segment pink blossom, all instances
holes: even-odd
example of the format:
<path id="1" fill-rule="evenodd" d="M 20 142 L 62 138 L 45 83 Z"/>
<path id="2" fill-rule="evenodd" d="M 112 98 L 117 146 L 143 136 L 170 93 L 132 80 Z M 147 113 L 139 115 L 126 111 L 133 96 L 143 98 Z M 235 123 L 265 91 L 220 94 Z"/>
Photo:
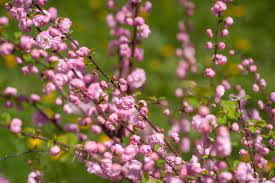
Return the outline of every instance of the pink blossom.
<path id="1" fill-rule="evenodd" d="M 58 15 L 57 9 L 53 7 L 50 7 L 48 10 L 48 16 L 49 16 L 51 20 L 55 20 L 57 17 L 57 13 Z"/>
<path id="2" fill-rule="evenodd" d="M 4 95 L 9 96 L 16 96 L 17 94 L 17 89 L 13 87 L 7 87 L 6 89 L 5 87 L 4 94 Z"/>
<path id="3" fill-rule="evenodd" d="M 8 24 L 9 22 L 8 18 L 4 16 L 0 17 L 0 26 L 4 26 Z"/>
<path id="4" fill-rule="evenodd" d="M 34 40 L 31 36 L 27 36 L 23 35 L 22 37 L 21 35 L 20 42 L 20 47 L 25 50 L 29 50 L 35 45 L 35 41 Z"/>
<path id="5" fill-rule="evenodd" d="M 206 68 L 204 74 L 204 76 L 210 78 L 214 78 L 216 73 L 215 72 L 212 68 Z"/>
<path id="6" fill-rule="evenodd" d="M 35 15 L 32 20 L 33 21 L 33 25 L 37 27 L 42 27 L 49 23 L 50 19 L 47 15 Z"/>
<path id="7" fill-rule="evenodd" d="M 136 160 L 130 160 L 132 161 L 128 161 L 124 166 L 124 171 L 125 177 L 126 177 L 134 182 L 138 182 L 138 181 L 141 177 L 143 173 L 142 170 L 142 163 Z"/>
<path id="8" fill-rule="evenodd" d="M 253 175 L 254 173 L 250 163 L 240 162 L 235 171 L 235 178 L 241 183 L 252 182 L 256 182 L 257 178 L 256 180 Z"/>
<path id="9" fill-rule="evenodd" d="M 65 19 L 61 19 L 59 23 L 58 28 L 60 31 L 60 32 L 65 33 L 69 33 L 70 28 L 72 24 L 72 23 L 69 18 L 63 18 Z"/>
<path id="10" fill-rule="evenodd" d="M 233 123 L 231 127 L 231 128 L 233 132 L 237 132 L 239 130 L 239 126 L 238 123 Z"/>
<path id="11" fill-rule="evenodd" d="M 275 92 L 273 92 L 270 94 L 270 98 L 273 103 L 275 103 Z"/>
<path id="12" fill-rule="evenodd" d="M 146 12 L 150 12 L 152 8 L 152 3 L 150 1 L 146 1 L 144 5 L 144 9 Z"/>
<path id="13" fill-rule="evenodd" d="M 143 86 L 146 80 L 146 76 L 144 70 L 139 68 L 135 69 L 127 78 L 128 84 L 131 86 L 129 87 L 135 88 L 139 88 Z"/>
<path id="14" fill-rule="evenodd" d="M 90 49 L 86 47 L 81 47 L 80 49 L 76 51 L 76 55 L 80 57 L 87 57 L 89 55 Z"/>
<path id="15" fill-rule="evenodd" d="M 22 122 L 21 119 L 15 118 L 14 117 L 11 121 L 10 126 L 10 131 L 13 133 L 20 133 L 21 131 Z"/>
<path id="16" fill-rule="evenodd" d="M 30 183 L 38 183 L 42 181 L 42 176 L 41 172 L 37 170 L 38 171 L 34 171 L 30 172 L 30 174 L 28 176 L 27 182 Z"/>
<path id="17" fill-rule="evenodd" d="M 126 97 L 121 98 L 121 105 L 124 110 L 128 110 L 133 108 L 135 104 L 135 99 L 134 98 L 130 96 L 126 96 Z"/>
<path id="18" fill-rule="evenodd" d="M 212 156 L 225 157 L 230 155 L 232 150 L 231 142 L 230 137 L 229 131 L 228 131 L 227 127 L 223 126 L 220 126 L 217 130 L 217 136 L 216 141 L 214 145 L 211 149 L 211 152 Z"/>
<path id="19" fill-rule="evenodd" d="M 93 141 L 89 141 L 85 142 L 84 146 L 84 150 L 88 152 L 90 154 L 98 152 L 97 151 L 97 143 Z"/>
<path id="20" fill-rule="evenodd" d="M 224 20 L 225 22 L 226 27 L 229 27 L 233 25 L 234 21 L 232 17 L 228 17 Z"/>
<path id="21" fill-rule="evenodd" d="M 1 44 L 0 47 L 0 55 L 7 55 L 11 54 L 14 49 L 14 45 L 8 42 L 5 42 Z"/>
<path id="22" fill-rule="evenodd" d="M 103 171 L 101 167 L 98 163 L 94 163 L 90 161 L 87 161 L 86 165 L 87 169 L 87 170 L 90 174 L 94 174 L 98 176 L 102 176 L 103 175 Z"/>
<path id="23" fill-rule="evenodd" d="M 213 38 L 213 33 L 212 29 L 207 29 L 206 32 L 207 37 L 212 38 Z"/>
<path id="24" fill-rule="evenodd" d="M 156 145 L 154 144 L 163 145 L 165 144 L 164 139 L 164 134 L 160 133 L 155 133 L 151 135 L 150 135 L 148 139 L 148 143 L 151 144 Z"/>
<path id="25" fill-rule="evenodd" d="M 19 27 L 22 31 L 26 32 L 30 32 L 33 25 L 33 21 L 31 19 L 27 18 L 23 18 L 21 19 L 20 19 L 19 23 Z"/>
<path id="26" fill-rule="evenodd" d="M 223 85 L 218 85 L 216 89 L 216 96 L 217 98 L 221 98 L 224 94 L 225 93 L 225 89 Z"/>
<path id="27" fill-rule="evenodd" d="M 48 0 L 36 0 L 36 4 L 39 6 L 44 6 L 45 4 Z"/>
<path id="28" fill-rule="evenodd" d="M 223 2 L 221 1 L 217 1 L 211 9 L 212 13 L 216 16 L 217 16 L 221 13 L 227 9 L 227 5 Z"/>
<path id="29" fill-rule="evenodd" d="M 61 152 L 61 148 L 58 146 L 56 145 L 52 147 L 51 146 L 50 153 L 52 156 L 56 156 Z"/>
<path id="30" fill-rule="evenodd" d="M 137 33 L 138 37 L 146 39 L 147 38 L 148 38 L 151 33 L 151 31 L 148 25 L 144 24 L 141 25 L 137 27 L 138 35 Z"/>
<path id="31" fill-rule="evenodd" d="M 32 2 L 32 0 L 13 0 L 13 4 L 15 7 L 19 7 L 28 8 L 31 6 Z"/>
<path id="32" fill-rule="evenodd" d="M 100 83 L 95 83 L 91 84 L 88 88 L 88 92 L 87 93 L 91 98 L 95 100 L 99 100 L 99 97 L 102 92 L 103 92 L 99 84 Z"/>
<path id="33" fill-rule="evenodd" d="M 62 41 L 61 37 L 58 36 L 54 37 L 51 41 L 51 48 L 55 51 L 61 50 L 60 49 L 62 46 Z"/>
<path id="34" fill-rule="evenodd" d="M 44 31 L 42 32 L 37 35 L 36 42 L 39 47 L 45 50 L 50 49 L 52 45 L 52 35 L 51 37 L 48 31 Z"/>
<path id="35" fill-rule="evenodd" d="M 145 156 L 150 156 L 152 153 L 153 152 L 150 146 L 148 145 L 142 145 L 140 148 L 140 153 L 141 153 Z"/>
<path id="36" fill-rule="evenodd" d="M 9 14 L 14 18 L 18 20 L 19 20 L 26 17 L 27 15 L 27 13 L 24 8 L 19 8 L 13 7 L 9 10 Z"/>
<path id="37" fill-rule="evenodd" d="M 202 132 L 207 133 L 211 131 L 212 131 L 213 127 L 216 127 L 217 126 L 216 117 L 213 115 L 207 115 L 205 118 L 200 116 L 201 115 L 197 115 L 193 117 L 192 123 L 192 127 L 198 131 L 198 132 Z"/>

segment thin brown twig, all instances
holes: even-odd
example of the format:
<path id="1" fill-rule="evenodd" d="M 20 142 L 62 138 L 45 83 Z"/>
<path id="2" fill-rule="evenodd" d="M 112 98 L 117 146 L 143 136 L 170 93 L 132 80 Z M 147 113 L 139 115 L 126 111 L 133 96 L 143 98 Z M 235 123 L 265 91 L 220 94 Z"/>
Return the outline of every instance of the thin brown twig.
<path id="1" fill-rule="evenodd" d="M 256 177 L 257 170 L 256 167 L 254 160 L 254 157 L 251 149 L 250 144 L 248 137 L 248 134 L 245 128 L 245 121 L 242 114 L 241 104 L 239 100 L 238 102 L 238 107 L 240 115 L 240 119 L 242 123 L 244 123 L 243 125 L 245 134 L 245 138 L 248 144 L 248 148 L 249 152 L 252 162 L 251 162 L 254 172 L 254 177 Z"/>
<path id="2" fill-rule="evenodd" d="M 33 153 L 42 152 L 48 152 L 48 150 L 30 150 L 26 151 L 22 153 L 18 153 L 10 155 L 6 155 L 2 158 L 0 158 L 0 161 L 16 157 L 20 157 L 24 155 Z"/>

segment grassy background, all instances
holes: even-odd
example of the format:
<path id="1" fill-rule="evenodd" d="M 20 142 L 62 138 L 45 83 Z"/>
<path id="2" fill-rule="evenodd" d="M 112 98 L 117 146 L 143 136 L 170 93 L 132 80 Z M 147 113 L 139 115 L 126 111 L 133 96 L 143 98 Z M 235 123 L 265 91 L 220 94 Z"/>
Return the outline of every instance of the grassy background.
<path id="1" fill-rule="evenodd" d="M 143 63 L 136 63 L 135 66 L 144 68 L 147 71 L 148 83 L 145 87 L 143 97 L 152 96 L 166 96 L 173 105 L 179 105 L 179 102 L 172 94 L 179 83 L 175 77 L 175 71 L 179 60 L 174 55 L 176 48 L 180 46 L 175 37 L 178 31 L 177 22 L 184 18 L 183 10 L 178 4 L 178 0 L 152 0 L 153 6 L 153 10 L 147 21 L 151 27 L 152 33 L 149 39 L 144 42 L 145 54 L 145 59 Z M 275 4 L 273 0 L 243 0 L 234 2 L 231 6 L 227 14 L 234 17 L 236 23 L 230 31 L 230 36 L 227 40 L 229 47 L 235 47 L 244 54 L 253 57 L 258 65 L 259 71 L 267 81 L 268 85 L 267 91 L 274 90 L 275 74 L 274 75 L 275 61 L 275 30 L 273 25 L 275 14 L 273 8 Z M 95 59 L 106 71 L 111 72 L 110 61 L 107 52 L 107 46 L 109 38 L 105 18 L 107 11 L 105 7 L 106 0 L 49 0 L 49 5 L 57 7 L 60 15 L 69 17 L 73 22 L 73 26 L 74 32 L 72 36 L 82 44 L 95 49 L 96 52 Z M 73 183 L 90 182 L 105 182 L 99 178 L 96 178 L 87 173 L 84 166 L 72 161 L 61 162 L 53 160 L 48 160 L 47 154 L 43 154 L 40 161 L 45 170 L 46 177 L 49 182 L 69 182 Z M 198 66 L 201 72 L 204 65 L 210 62 L 210 54 L 204 49 L 204 45 L 207 40 L 204 32 L 206 28 L 214 28 L 216 20 L 209 12 L 212 0 L 195 0 L 197 7 L 195 15 L 192 19 L 193 21 L 194 30 L 191 34 L 196 47 L 197 53 Z M 6 60 L 0 59 L 0 84 L 19 87 L 21 93 L 40 92 L 40 81 L 35 77 L 24 76 Z M 29 169 L 27 162 L 31 155 L 27 155 L 22 157 L 5 160 L 0 162 L 0 173 L 13 182 L 25 182 Z M 5 130 L 0 129 L 0 157 L 17 152 L 22 152 L 26 150 L 26 142 L 21 139 L 15 139 L 10 133 Z M 153 107 L 150 115 L 154 122 L 163 127 L 167 127 L 167 120 L 159 115 L 160 109 Z M 239 77 L 232 82 L 239 83 L 249 88 L 252 82 L 251 78 Z M 20 116 L 25 121 L 31 121 L 30 115 L 32 111 L 31 109 L 20 113 L 12 111 L 15 116 Z M 16 29 L 16 23 L 14 21 L 9 28 L 10 32 Z M 229 60 L 232 63 L 237 63 L 241 61 L 237 57 Z M 201 78 L 198 75 L 188 79 Z M 0 13 L 4 13 L 2 7 Z M 205 80 L 199 81 L 203 84 Z M 0 108 L 1 111 L 5 109 Z"/>

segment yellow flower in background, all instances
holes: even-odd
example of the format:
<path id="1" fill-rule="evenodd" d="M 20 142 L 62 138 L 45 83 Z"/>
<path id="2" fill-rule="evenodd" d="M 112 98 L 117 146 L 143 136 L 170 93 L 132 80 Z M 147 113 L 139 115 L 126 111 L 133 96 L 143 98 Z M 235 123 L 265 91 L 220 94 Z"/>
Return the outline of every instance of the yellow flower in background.
<path id="1" fill-rule="evenodd" d="M 161 55 L 164 56 L 171 56 L 175 54 L 175 50 L 173 46 L 171 45 L 164 45 L 161 49 Z"/>
<path id="2" fill-rule="evenodd" d="M 110 138 L 106 135 L 102 135 L 104 136 L 100 137 L 99 142 L 103 143 L 110 140 Z"/>
<path id="3" fill-rule="evenodd" d="M 89 130 L 90 129 L 93 122 L 91 122 L 91 124 L 85 126 L 79 125 L 79 129 L 82 130 Z"/>
<path id="4" fill-rule="evenodd" d="M 226 16 L 241 17 L 246 15 L 247 13 L 247 7 L 243 5 L 237 5 L 235 6 L 233 5 L 229 7 L 229 8 L 225 13 Z"/>
<path id="5" fill-rule="evenodd" d="M 161 15 L 164 16 L 165 16 L 173 14 L 175 10 L 173 5 L 174 4 L 170 2 L 172 1 L 166 0 L 159 0 L 162 2 L 159 2 L 159 3 L 161 7 L 165 12 L 166 13 Z"/>
<path id="6" fill-rule="evenodd" d="M 59 160 L 61 158 L 64 153 L 62 150 L 61 152 L 60 152 L 55 156 L 50 155 L 51 159 L 54 160 Z"/>
<path id="7" fill-rule="evenodd" d="M 70 116 L 70 122 L 73 123 L 78 123 L 78 116 Z"/>
<path id="8" fill-rule="evenodd" d="M 5 67 L 6 66 L 8 68 L 12 68 L 16 67 L 16 57 L 13 55 L 6 55 L 8 56 L 4 56 Z"/>
<path id="9" fill-rule="evenodd" d="M 206 55 L 202 60 L 202 63 L 207 66 L 210 66 L 212 63 L 212 57 L 210 55 Z"/>
<path id="10" fill-rule="evenodd" d="M 85 66 L 86 65 L 89 63 L 90 63 L 88 59 L 88 58 L 85 57 L 83 63 L 84 61 Z"/>
<path id="11" fill-rule="evenodd" d="M 102 4 L 101 5 L 101 1 L 99 0 L 89 0 L 88 4 L 91 9 L 96 10 L 100 9 Z"/>
<path id="12" fill-rule="evenodd" d="M 78 25 L 80 24 L 74 23 L 72 26 L 74 31 L 81 32 L 85 31 L 84 30 L 83 26 Z"/>
<path id="13" fill-rule="evenodd" d="M 145 11 L 143 7 L 141 7 L 139 16 L 143 17 L 145 20 L 148 18 L 148 13 Z"/>
<path id="14" fill-rule="evenodd" d="M 157 71 L 160 69 L 160 60 L 158 59 L 156 59 L 151 62 L 151 66 L 152 70 Z"/>
<path id="15" fill-rule="evenodd" d="M 250 49 L 251 45 L 250 41 L 246 39 L 242 38 L 239 38 L 235 40 L 234 43 L 235 48 L 240 50 L 242 51 L 246 51 Z"/>
<path id="16" fill-rule="evenodd" d="M 54 111 L 53 111 L 49 108 L 44 109 L 43 111 L 49 118 L 53 118 L 54 116 Z"/>
<path id="17" fill-rule="evenodd" d="M 100 12 L 96 14 L 96 18 L 101 21 L 105 21 L 107 13 L 107 11 L 100 11 Z"/>
<path id="18" fill-rule="evenodd" d="M 251 158 L 249 154 L 246 156 L 241 156 L 240 160 L 247 163 L 250 162 L 251 162 Z"/>
<path id="19" fill-rule="evenodd" d="M 270 161 L 266 164 L 265 169 L 266 170 L 264 171 L 269 172 L 275 169 L 275 163 L 271 161 Z"/>
<path id="20" fill-rule="evenodd" d="M 223 70 L 223 74 L 228 77 L 232 77 L 237 75 L 241 73 L 240 72 L 238 68 L 238 65 L 235 63 L 230 61 L 224 66 Z"/>
<path id="21" fill-rule="evenodd" d="M 39 149 L 41 146 L 43 142 L 42 140 L 34 138 L 29 138 L 27 142 L 27 147 L 32 150 L 33 149 Z"/>
<path id="22" fill-rule="evenodd" d="M 52 92 L 48 95 L 43 95 L 42 98 L 42 102 L 45 103 L 49 103 L 47 104 L 54 103 L 55 102 L 56 94 L 55 90 L 54 92 Z"/>

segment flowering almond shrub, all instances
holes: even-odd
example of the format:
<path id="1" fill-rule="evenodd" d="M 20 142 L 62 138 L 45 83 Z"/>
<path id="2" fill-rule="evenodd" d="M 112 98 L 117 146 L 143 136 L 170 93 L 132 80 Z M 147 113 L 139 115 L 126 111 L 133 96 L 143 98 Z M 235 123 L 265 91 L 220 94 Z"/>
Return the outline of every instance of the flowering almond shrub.
<path id="1" fill-rule="evenodd" d="M 237 53 L 226 39 L 230 34 L 230 29 L 234 24 L 234 19 L 223 14 L 232 0 L 214 0 L 210 10 L 216 23 L 216 27 L 206 27 L 205 35 L 208 39 L 204 46 L 209 52 L 210 60 L 203 70 L 197 67 L 196 50 L 190 34 L 192 30 L 192 17 L 196 9 L 193 0 L 180 0 L 180 4 L 184 10 L 185 15 L 178 25 L 179 32 L 175 37 L 181 45 L 176 51 L 178 65 L 175 76 L 179 83 L 174 92 L 181 106 L 171 106 L 165 98 L 157 96 L 145 97 L 143 90 L 148 73 L 138 64 L 146 58 L 142 43 L 153 33 L 143 14 L 149 15 L 152 10 L 152 2 L 144 0 L 129 0 L 120 2 L 108 0 L 107 5 L 109 13 L 106 17 L 110 38 L 108 52 L 111 60 L 116 60 L 113 73 L 109 73 L 101 66 L 101 62 L 110 62 L 106 60 L 99 62 L 94 57 L 94 50 L 82 45 L 71 36 L 73 22 L 68 18 L 60 17 L 56 8 L 47 6 L 47 0 L 11 0 L 4 5 L 8 15 L 0 17 L 1 34 L 0 43 L 0 56 L 5 57 L 11 55 L 16 56 L 17 69 L 24 75 L 33 75 L 41 80 L 41 93 L 25 93 L 14 86 L 7 86 L 1 90 L 0 97 L 5 109 L 1 111 L 0 127 L 10 131 L 10 135 L 22 140 L 28 139 L 27 151 L 2 157 L 1 161 L 17 156 L 28 154 L 47 154 L 49 158 L 58 160 L 80 162 L 87 172 L 110 181 L 149 182 L 165 182 L 169 183 L 198 182 L 213 183 L 211 182 L 270 183 L 275 182 L 274 158 L 275 142 L 275 92 L 268 93 L 266 90 L 267 84 L 258 71 L 253 59 L 244 57 Z M 255 77 L 250 89 L 240 84 L 233 84 L 230 79 L 223 77 L 223 68 L 230 60 L 232 56 L 239 60 L 238 68 L 243 77 Z M 42 166 L 38 166 L 39 162 L 29 159 L 30 172 L 27 177 L 27 183 L 41 183 L 48 182 Z M 158 122 L 151 119 L 149 103 L 161 107 L 161 115 L 169 124 L 169 129 L 160 129 Z M 29 118 L 31 122 L 22 120 L 8 111 L 12 109 L 20 111 L 30 109 L 33 113 Z M 12 38 L 4 33 L 10 31 L 6 26 L 10 22 L 17 22 L 19 31 Z M 54 104 L 46 103 L 42 96 L 50 96 L 54 92 Z M 249 96 L 245 93 L 252 88 L 253 92 L 262 95 Z M 194 75 L 201 75 L 202 80 L 190 80 Z M 257 100 L 258 106 L 249 105 L 250 100 Z M 70 119 L 77 117 L 76 123 Z M 9 182 L 1 178 L 0 182 Z"/>

